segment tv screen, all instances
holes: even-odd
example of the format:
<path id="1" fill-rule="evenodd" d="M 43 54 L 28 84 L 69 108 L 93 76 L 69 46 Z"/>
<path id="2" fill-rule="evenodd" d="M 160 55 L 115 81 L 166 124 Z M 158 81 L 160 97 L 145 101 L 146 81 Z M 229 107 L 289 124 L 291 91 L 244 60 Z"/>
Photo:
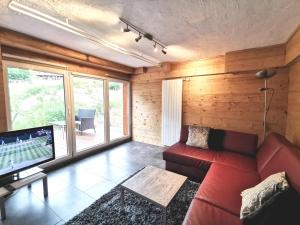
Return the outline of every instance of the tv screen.
<path id="1" fill-rule="evenodd" d="M 24 170 L 49 161 L 55 159 L 55 153 L 53 131 L 53 126 L 42 126 L 44 127 L 39 127 L 21 130 L 5 132 L 0 134 L 0 177 L 19 172 L 19 171 Z"/>

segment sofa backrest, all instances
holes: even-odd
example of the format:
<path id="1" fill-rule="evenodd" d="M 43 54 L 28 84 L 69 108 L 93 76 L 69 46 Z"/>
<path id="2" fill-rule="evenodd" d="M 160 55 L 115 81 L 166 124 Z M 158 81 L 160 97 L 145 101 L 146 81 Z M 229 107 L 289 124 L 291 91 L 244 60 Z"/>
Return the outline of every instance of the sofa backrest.
<path id="1" fill-rule="evenodd" d="M 255 156 L 257 151 L 258 136 L 255 134 L 250 134 L 233 131 L 231 131 L 225 130 L 223 144 L 223 149 L 226 150 L 235 152 L 248 155 Z"/>
<path id="2" fill-rule="evenodd" d="M 261 145 L 256 156 L 257 160 L 257 170 L 262 180 L 275 173 L 285 171 L 287 175 L 289 182 L 295 190 L 297 190 L 300 194 L 300 150 L 296 146 L 289 142 L 286 138 L 281 135 L 275 133 L 271 133 L 265 140 Z"/>
<path id="3" fill-rule="evenodd" d="M 180 142 L 186 143 L 188 139 L 189 130 L 189 126 L 187 125 L 182 125 L 181 129 L 180 138 Z"/>
<path id="4" fill-rule="evenodd" d="M 258 136 L 254 134 L 250 134 L 233 131 L 216 129 L 211 129 L 210 132 L 208 143 L 210 148 L 217 150 L 224 150 L 236 152 L 243 154 L 245 154 L 255 156 L 257 149 Z M 183 125 L 181 129 L 180 142 L 186 142 L 188 138 L 188 130 L 189 126 L 187 125 Z"/>

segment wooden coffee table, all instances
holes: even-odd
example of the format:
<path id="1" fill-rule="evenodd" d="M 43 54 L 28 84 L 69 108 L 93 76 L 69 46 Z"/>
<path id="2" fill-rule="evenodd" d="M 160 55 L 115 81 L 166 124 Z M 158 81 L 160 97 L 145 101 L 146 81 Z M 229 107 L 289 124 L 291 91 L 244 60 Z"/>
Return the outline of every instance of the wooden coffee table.
<path id="1" fill-rule="evenodd" d="M 131 192 L 138 196 L 145 199 L 162 208 L 163 212 L 163 224 L 166 224 L 167 218 L 167 213 L 166 213 L 168 205 L 186 180 L 188 177 L 181 175 L 168 171 L 158 168 L 152 166 L 148 166 L 143 169 L 120 185 L 121 187 L 121 200 L 124 207 L 124 190 Z"/>

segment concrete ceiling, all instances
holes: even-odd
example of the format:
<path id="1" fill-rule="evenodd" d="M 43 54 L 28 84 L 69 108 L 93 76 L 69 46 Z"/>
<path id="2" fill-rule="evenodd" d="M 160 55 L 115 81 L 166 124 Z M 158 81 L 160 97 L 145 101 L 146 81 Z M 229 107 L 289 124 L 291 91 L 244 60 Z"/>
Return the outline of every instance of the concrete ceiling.
<path id="1" fill-rule="evenodd" d="M 284 43 L 300 23 L 300 0 L 189 0 L 70 0 L 66 1 L 58 0 L 19 0 L 22 4 L 26 5 L 62 20 L 67 17 L 71 23 L 82 29 L 128 50 L 138 52 L 159 62 L 192 60 L 225 54 L 225 52 Z M 0 26 L 24 33 L 86 53 L 134 67 L 149 66 L 152 65 L 135 58 L 96 44 L 83 38 L 45 23 L 15 12 L 8 8 L 9 0 L 0 0 Z M 150 33 L 158 40 L 167 45 L 167 55 L 163 55 L 160 51 L 153 53 L 153 43 L 145 39 L 137 43 L 133 39 L 138 35 L 133 33 L 121 33 L 119 17 L 124 18 L 143 30 Z"/>

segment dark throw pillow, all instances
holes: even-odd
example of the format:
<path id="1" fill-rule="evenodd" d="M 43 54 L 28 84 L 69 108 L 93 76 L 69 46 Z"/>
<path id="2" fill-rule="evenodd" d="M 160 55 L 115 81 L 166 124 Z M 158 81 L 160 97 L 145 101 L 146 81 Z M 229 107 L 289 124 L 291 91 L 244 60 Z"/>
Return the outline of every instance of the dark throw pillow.
<path id="1" fill-rule="evenodd" d="M 180 142 L 186 143 L 187 139 L 188 139 L 189 129 L 189 125 L 182 125 L 181 129 L 180 138 Z"/>
<path id="2" fill-rule="evenodd" d="M 208 143 L 209 149 L 216 150 L 223 150 L 223 144 L 225 133 L 225 131 L 220 129 L 215 129 L 211 128 L 210 131 L 208 139 Z"/>
<path id="3" fill-rule="evenodd" d="M 265 207 L 261 211 L 251 218 L 244 220 L 243 224 L 246 225 L 300 225 L 300 194 L 290 187 L 287 191 L 281 192 L 273 198 L 271 202 Z"/>

